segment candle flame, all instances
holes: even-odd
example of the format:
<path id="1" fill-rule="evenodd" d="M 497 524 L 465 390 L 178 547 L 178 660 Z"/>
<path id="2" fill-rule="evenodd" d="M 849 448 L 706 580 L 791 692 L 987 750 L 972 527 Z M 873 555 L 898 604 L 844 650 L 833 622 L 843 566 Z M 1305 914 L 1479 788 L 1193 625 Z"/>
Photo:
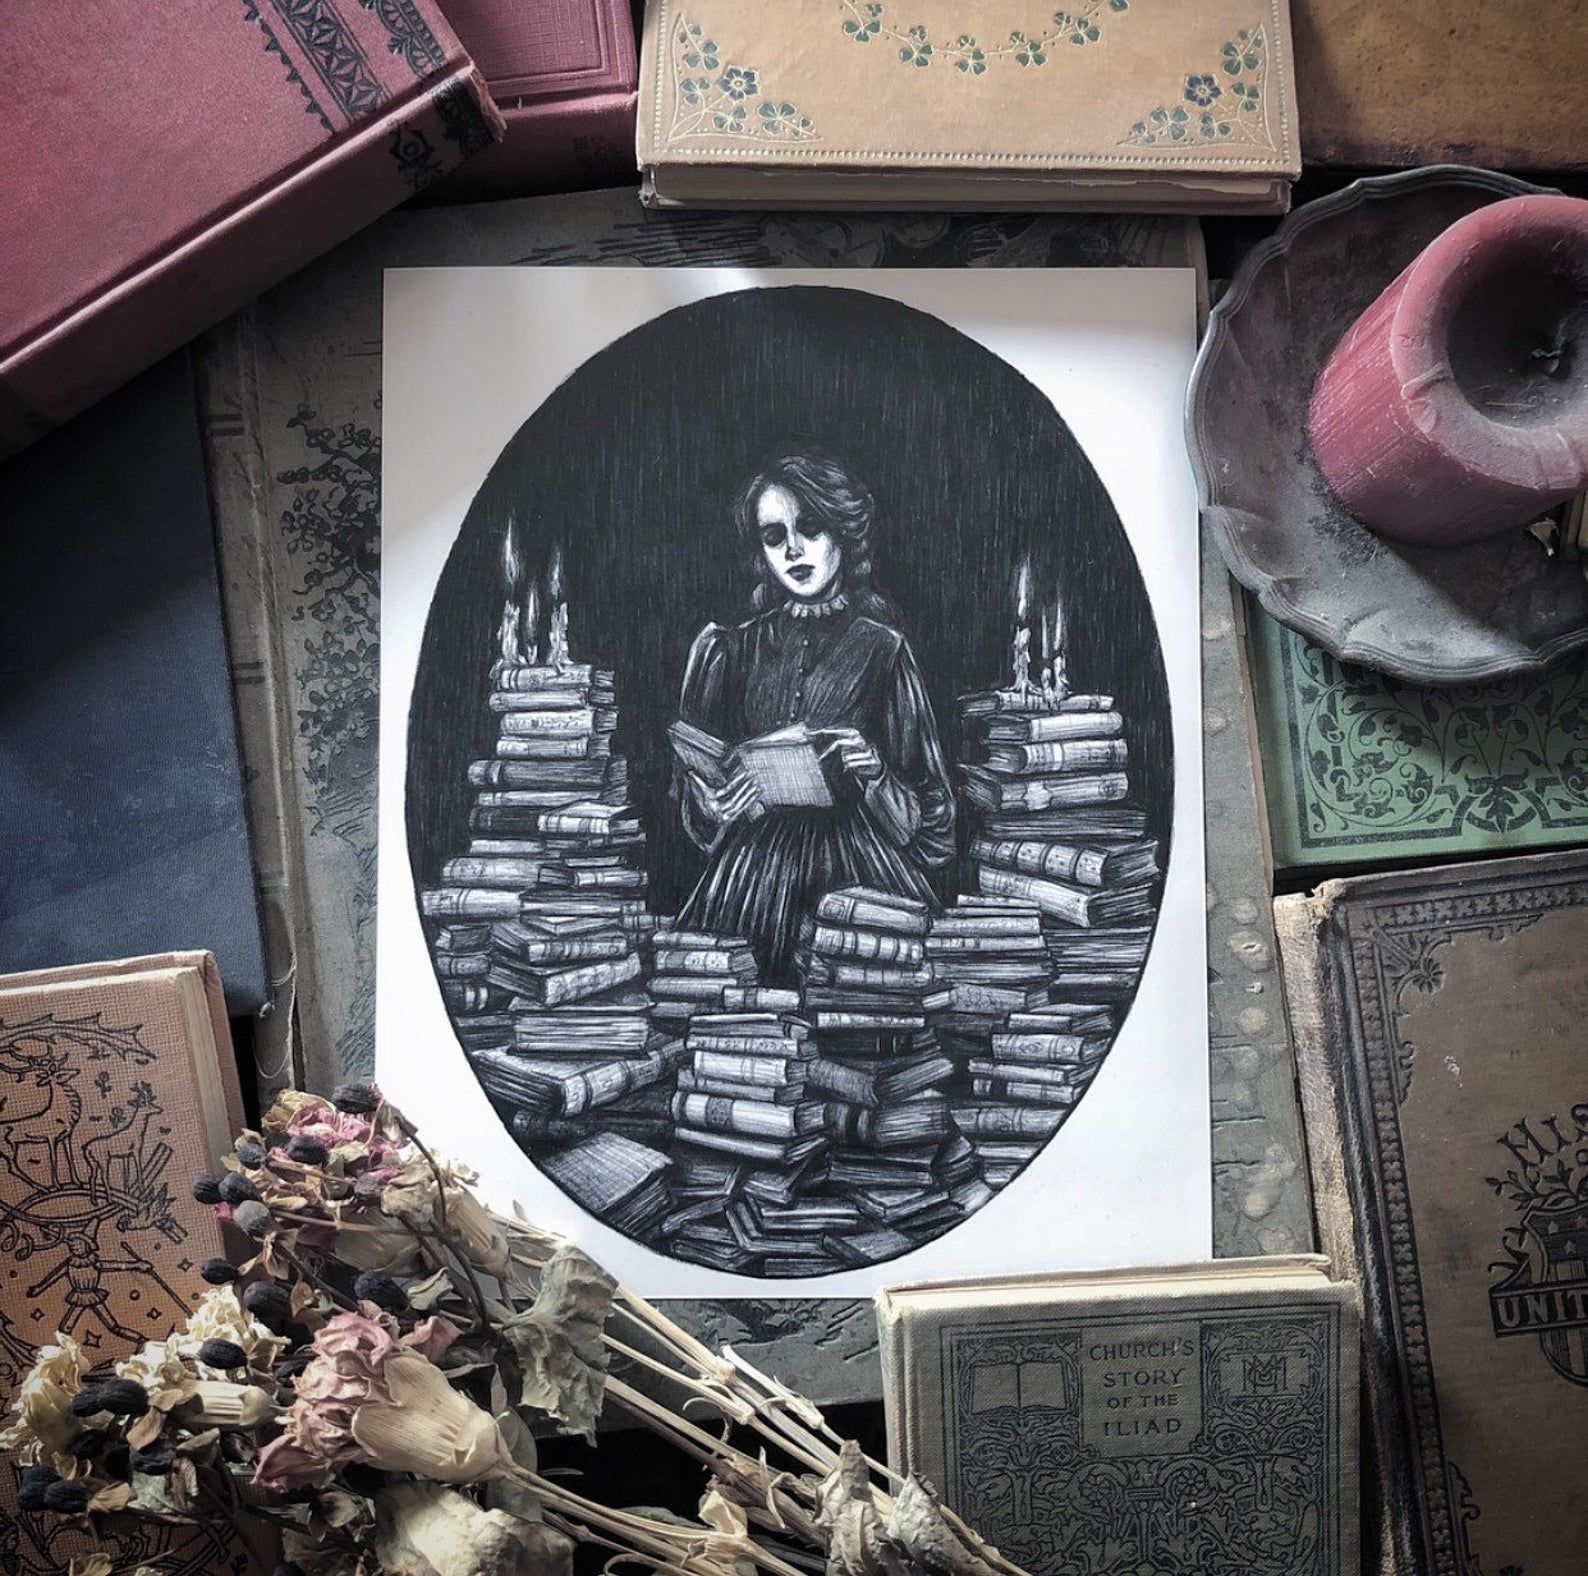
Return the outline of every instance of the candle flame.
<path id="1" fill-rule="evenodd" d="M 540 638 L 540 614 L 538 588 L 532 580 L 528 588 L 522 623 L 522 642 L 525 658 L 530 664 L 534 664 L 538 657 Z"/>
<path id="2" fill-rule="evenodd" d="M 516 548 L 513 531 L 513 522 L 510 517 L 503 536 L 502 565 L 507 592 L 511 595 L 516 591 L 522 572 L 522 566 Z"/>
<path id="3" fill-rule="evenodd" d="M 1028 615 L 1030 568 L 1029 556 L 1022 562 L 1019 574 L 1017 590 L 1017 619 L 1024 620 Z"/>
<path id="4" fill-rule="evenodd" d="M 1065 636 L 1063 619 L 1062 604 L 1058 591 L 1056 589 L 1052 615 L 1051 643 L 1054 654 L 1063 653 Z"/>
<path id="5" fill-rule="evenodd" d="M 549 600 L 555 606 L 563 597 L 563 565 L 562 550 L 559 543 L 553 548 L 547 575 L 547 587 Z"/>

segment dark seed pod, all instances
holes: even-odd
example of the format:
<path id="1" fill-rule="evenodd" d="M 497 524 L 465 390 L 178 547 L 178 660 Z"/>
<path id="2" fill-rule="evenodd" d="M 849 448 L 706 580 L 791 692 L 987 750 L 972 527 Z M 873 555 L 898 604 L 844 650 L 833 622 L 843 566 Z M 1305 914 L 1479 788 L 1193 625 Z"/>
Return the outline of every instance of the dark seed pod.
<path id="1" fill-rule="evenodd" d="M 374 1203 L 380 1200 L 386 1183 L 378 1174 L 370 1173 L 361 1175 L 354 1180 L 353 1187 L 354 1197 L 364 1203 Z"/>
<path id="2" fill-rule="evenodd" d="M 252 1181 L 239 1173 L 227 1173 L 219 1182 L 220 1200 L 234 1207 L 248 1201 L 257 1201 L 260 1196 L 258 1189 Z"/>
<path id="3" fill-rule="evenodd" d="M 134 1380 L 123 1378 L 116 1378 L 105 1381 L 98 1387 L 103 1409 L 118 1417 L 135 1418 L 144 1415 L 149 1409 L 149 1395 L 143 1385 Z"/>
<path id="4" fill-rule="evenodd" d="M 99 1467 L 106 1476 L 116 1479 L 124 1479 L 128 1476 L 130 1464 L 130 1449 L 124 1441 L 116 1440 L 102 1454 L 99 1461 Z"/>
<path id="5" fill-rule="evenodd" d="M 244 1367 L 247 1361 L 247 1355 L 242 1347 L 233 1342 L 219 1338 L 208 1338 L 198 1348 L 198 1360 L 207 1366 L 221 1370 L 233 1370 Z"/>
<path id="6" fill-rule="evenodd" d="M 240 1279 L 240 1272 L 231 1262 L 224 1258 L 215 1257 L 204 1260 L 199 1267 L 200 1276 L 208 1284 L 218 1286 L 232 1283 Z"/>
<path id="7" fill-rule="evenodd" d="M 372 1086 L 358 1083 L 344 1083 L 336 1086 L 332 1095 L 332 1102 L 339 1111 L 350 1114 L 370 1114 L 376 1110 L 380 1102 L 378 1091 Z"/>
<path id="8" fill-rule="evenodd" d="M 87 1430 L 77 1437 L 69 1447 L 70 1454 L 79 1461 L 87 1460 L 95 1456 L 110 1443 L 114 1436 L 110 1429 L 101 1427 Z"/>
<path id="9" fill-rule="evenodd" d="M 408 1307 L 408 1298 L 402 1286 L 391 1276 L 368 1272 L 358 1275 L 354 1285 L 355 1296 L 361 1301 L 368 1301 L 387 1312 L 400 1313 Z"/>
<path id="10" fill-rule="evenodd" d="M 288 1357 L 277 1364 L 274 1370 L 274 1376 L 278 1383 L 283 1385 L 291 1383 L 306 1369 L 311 1360 L 311 1354 L 305 1352 Z"/>
<path id="11" fill-rule="evenodd" d="M 78 1481 L 61 1480 L 50 1484 L 43 1490 L 43 1508 L 65 1515 L 81 1514 L 87 1509 L 92 1493 L 86 1484 Z"/>
<path id="12" fill-rule="evenodd" d="M 268 1327 L 278 1331 L 292 1319 L 291 1300 L 286 1288 L 274 1282 L 262 1281 L 249 1285 L 242 1294 L 242 1306 Z"/>
<path id="13" fill-rule="evenodd" d="M 221 1185 L 221 1178 L 208 1174 L 200 1174 L 194 1177 L 192 1185 L 192 1194 L 195 1200 L 202 1204 L 213 1205 L 222 1202 Z"/>
<path id="14" fill-rule="evenodd" d="M 21 1508 L 31 1512 L 44 1510 L 44 1495 L 47 1488 L 59 1480 L 58 1474 L 49 1466 L 35 1465 L 24 1469 L 20 1477 L 18 1497 Z"/>
<path id="15" fill-rule="evenodd" d="M 101 1400 L 101 1386 L 88 1386 L 72 1397 L 70 1407 L 73 1415 L 80 1418 L 89 1417 L 106 1410 Z"/>
<path id="16" fill-rule="evenodd" d="M 267 1151 L 261 1145 L 251 1140 L 237 1142 L 234 1152 L 240 1164 L 249 1169 L 256 1169 L 264 1165 Z"/>
<path id="17" fill-rule="evenodd" d="M 156 1475 L 167 1472 L 175 1460 L 172 1448 L 159 1440 L 148 1446 L 133 1450 L 130 1456 L 130 1466 L 133 1472 Z"/>
<path id="18" fill-rule="evenodd" d="M 268 1207 L 258 1200 L 246 1200 L 234 1208 L 232 1217 L 235 1224 L 249 1236 L 256 1239 L 264 1237 L 273 1227 L 273 1218 Z"/>
<path id="19" fill-rule="evenodd" d="M 289 1159 L 306 1166 L 315 1167 L 324 1165 L 329 1160 L 329 1152 L 323 1143 L 303 1135 L 295 1135 L 287 1142 L 286 1151 Z"/>

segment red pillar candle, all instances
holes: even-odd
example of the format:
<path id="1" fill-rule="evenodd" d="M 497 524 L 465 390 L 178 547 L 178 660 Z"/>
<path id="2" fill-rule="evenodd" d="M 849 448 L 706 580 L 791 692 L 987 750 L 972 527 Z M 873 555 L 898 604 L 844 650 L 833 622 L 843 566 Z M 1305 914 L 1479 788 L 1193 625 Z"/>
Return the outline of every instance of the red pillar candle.
<path id="1" fill-rule="evenodd" d="M 1462 218 L 1436 238 L 1380 295 L 1337 345 L 1313 387 L 1308 424 L 1313 453 L 1326 482 L 1355 517 L 1383 535 L 1418 544 L 1457 546 L 1528 522 L 1588 485 L 1588 201 L 1541 193 L 1498 201 Z"/>

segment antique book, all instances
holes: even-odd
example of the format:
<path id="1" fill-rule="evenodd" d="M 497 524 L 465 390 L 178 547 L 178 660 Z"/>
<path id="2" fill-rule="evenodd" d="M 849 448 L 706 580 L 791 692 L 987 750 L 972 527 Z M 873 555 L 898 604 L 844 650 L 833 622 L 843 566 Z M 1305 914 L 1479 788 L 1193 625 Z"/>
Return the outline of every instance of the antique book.
<path id="1" fill-rule="evenodd" d="M 6 1244 L 6 1275 L 0 1279 L 0 1395 L 9 1400 L 40 1347 L 62 1334 L 76 1340 L 99 1372 L 184 1320 L 206 1288 L 197 1273 L 201 1261 L 228 1251 L 213 1211 L 191 1198 L 191 1177 L 211 1170 L 244 1120 L 220 982 L 212 956 L 190 952 L 0 976 L 0 1071 L 7 1093 L 0 1117 L 0 1233 Z M 238 1570 L 238 1555 L 218 1523 L 181 1529 L 121 1528 L 114 1517 L 96 1523 L 97 1545 L 52 1517 L 18 1512 L 15 1465 L 9 1460 L 0 1476 L 0 1542 L 6 1570 L 24 1576 L 56 1576 L 70 1558 L 99 1547 L 119 1570 L 145 1561 L 177 1576 Z"/>
<path id="2" fill-rule="evenodd" d="M 523 196 L 538 192 L 571 190 L 632 179 L 637 69 L 635 27 L 628 0 L 446 0 L 446 14 L 476 64 L 505 122 L 503 141 L 474 158 L 433 191 L 436 201 Z"/>
<path id="3" fill-rule="evenodd" d="M 1309 164 L 1403 167 L 1447 162 L 1511 170 L 1580 171 L 1588 167 L 1588 147 L 1581 128 L 1582 56 L 1580 48 L 1536 48 L 1535 39 L 1579 40 L 1587 23 L 1581 0 L 1546 0 L 1531 9 L 1528 29 L 1511 27 L 1504 11 L 1480 0 L 1449 0 L 1438 6 L 1379 6 L 1360 0 L 1295 0 L 1292 10 L 1302 151 Z"/>
<path id="4" fill-rule="evenodd" d="M 775 7 L 749 7 L 726 0 L 648 0 L 641 43 L 638 148 L 646 201 L 657 206 L 1153 209 L 1203 212 L 1282 211 L 1301 165 L 1287 0 L 1215 0 L 1194 6 L 1153 8 L 1125 0 L 1082 0 L 1074 9 L 1037 15 L 1019 5 L 923 0 L 907 8 L 892 0 L 787 0 Z"/>
<path id="5" fill-rule="evenodd" d="M 1571 1576 L 1582 1568 L 1581 1532 L 1588 1514 L 1588 1467 L 1581 1452 L 1559 1444 L 1581 1420 L 1588 1377 L 1588 1278 L 1584 1265 L 1588 1098 L 1583 1079 L 1583 1023 L 1588 1020 L 1588 852 L 1573 851 L 1326 882 L 1314 897 L 1282 897 L 1275 905 L 1290 999 L 1322 1246 L 1363 1287 L 1365 1356 L 1378 1468 L 1386 1488 L 1381 1567 L 1408 1576 L 1470 1576 L 1476 1572 Z"/>
<path id="6" fill-rule="evenodd" d="M 1275 865 L 1283 871 L 1454 857 L 1574 843 L 1588 839 L 1588 777 L 1582 765 L 1588 746 L 1588 654 L 1571 653 L 1541 672 L 1457 687 L 1421 687 L 1341 661 L 1274 620 L 1247 596 L 1243 607 L 1269 829 Z"/>
<path id="7" fill-rule="evenodd" d="M 151 6 L 136 0 L 96 0 L 92 24 L 52 0 L 11 0 L 7 7 L 6 141 L 31 150 L 0 173 L 0 210 L 9 216 L 0 246 L 0 456 L 67 418 L 497 138 L 502 124 L 469 57 L 432 0 L 375 5 L 346 0 L 253 0 L 241 5 Z"/>
<path id="8" fill-rule="evenodd" d="M 256 1015 L 269 998 L 201 438 L 190 367 L 179 354 L 0 468 L 0 517 L 6 525 L 5 572 L 0 578 L 0 957 L 11 970 L 186 948 L 204 948 L 217 955 L 233 1013 Z"/>
<path id="9" fill-rule="evenodd" d="M 876 1294 L 890 1465 L 923 1475 L 1005 1555 L 1038 1576 L 1083 1569 L 1093 1576 L 1135 1576 L 1144 1571 L 1194 1571 L 1200 1576 L 1354 1576 L 1358 1570 L 1357 1415 L 1358 1338 L 1354 1288 L 1331 1280 L 1322 1257 L 1274 1257 L 1147 1270 L 909 1285 Z"/>

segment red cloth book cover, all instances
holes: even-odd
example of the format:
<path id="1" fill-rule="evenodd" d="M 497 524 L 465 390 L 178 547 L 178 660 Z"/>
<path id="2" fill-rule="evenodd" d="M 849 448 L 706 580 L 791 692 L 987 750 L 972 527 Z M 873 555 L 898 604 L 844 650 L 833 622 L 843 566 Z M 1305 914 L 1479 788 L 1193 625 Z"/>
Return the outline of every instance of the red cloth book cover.
<path id="1" fill-rule="evenodd" d="M 0 278 L 0 455 L 67 418 L 259 292 L 413 194 L 501 135 L 502 124 L 477 68 L 432 0 L 80 0 L 8 0 L 0 36 L 0 135 L 21 154 L 0 166 Z"/>
<path id="2" fill-rule="evenodd" d="M 470 196 L 504 196 L 633 181 L 637 56 L 634 21 L 628 0 L 447 0 L 447 14 L 478 66 L 508 125 L 503 142 L 447 181 L 436 194 L 441 201 Z"/>

